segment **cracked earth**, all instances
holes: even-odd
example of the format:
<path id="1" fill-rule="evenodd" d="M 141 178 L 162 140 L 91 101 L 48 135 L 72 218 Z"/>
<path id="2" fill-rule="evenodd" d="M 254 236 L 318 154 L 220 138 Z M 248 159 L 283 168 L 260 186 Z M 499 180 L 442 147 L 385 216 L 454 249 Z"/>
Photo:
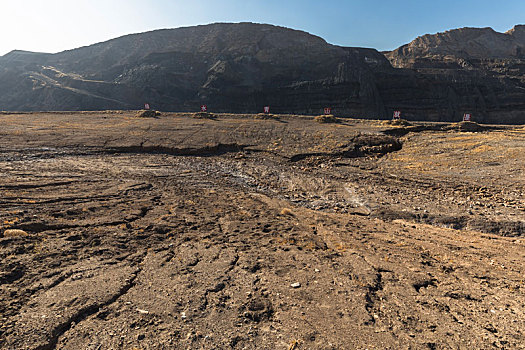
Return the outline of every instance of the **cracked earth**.
<path id="1" fill-rule="evenodd" d="M 522 127 L 493 127 L 474 132 L 439 124 L 392 125 L 384 122 L 346 119 L 324 125 L 304 116 L 255 117 L 248 115 L 218 115 L 215 119 L 195 118 L 190 114 L 164 114 L 157 118 L 138 118 L 131 112 L 0 114 L 0 348 L 5 349 L 392 349 L 523 348 L 525 323 L 524 255 L 525 203 L 524 193 L 525 131 Z M 9 234 L 12 229 L 23 230 L 26 234 Z"/>

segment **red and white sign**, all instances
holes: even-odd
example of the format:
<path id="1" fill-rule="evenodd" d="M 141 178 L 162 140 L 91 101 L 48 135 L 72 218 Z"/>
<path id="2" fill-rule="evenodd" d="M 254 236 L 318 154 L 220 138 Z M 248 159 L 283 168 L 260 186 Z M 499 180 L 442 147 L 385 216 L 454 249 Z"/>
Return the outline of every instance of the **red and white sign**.
<path id="1" fill-rule="evenodd" d="M 401 113 L 401 111 L 394 111 L 393 115 L 393 119 L 400 119 Z"/>
<path id="2" fill-rule="evenodd" d="M 270 107 L 268 106 L 264 106 L 264 113 L 269 113 L 270 111 Z"/>
<path id="3" fill-rule="evenodd" d="M 150 108 L 150 106 L 147 102 L 144 106 L 146 110 L 149 110 Z"/>
<path id="4" fill-rule="evenodd" d="M 471 121 L 471 114 L 469 113 L 465 113 L 463 117 L 463 121 Z"/>
<path id="5" fill-rule="evenodd" d="M 325 109 L 324 107 L 324 114 L 327 115 L 331 114 L 331 109 L 330 107 L 326 107 Z"/>
<path id="6" fill-rule="evenodd" d="M 205 105 L 201 105 L 201 110 L 202 112 L 206 112 L 207 110 L 207 106 Z"/>

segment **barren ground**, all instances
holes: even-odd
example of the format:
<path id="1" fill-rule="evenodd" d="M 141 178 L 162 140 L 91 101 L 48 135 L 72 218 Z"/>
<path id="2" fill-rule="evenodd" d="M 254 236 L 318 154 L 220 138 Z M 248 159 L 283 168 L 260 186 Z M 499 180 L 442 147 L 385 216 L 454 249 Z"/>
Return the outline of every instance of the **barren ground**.
<path id="1" fill-rule="evenodd" d="M 401 128 L 376 121 L 347 120 L 333 124 L 318 124 L 311 117 L 283 116 L 272 120 L 246 115 L 220 115 L 214 119 L 197 119 L 188 114 L 165 114 L 157 118 L 136 118 L 132 112 L 108 113 L 0 114 L 0 237 L 6 229 L 24 229 L 28 236 L 0 238 L 0 346 L 4 349 L 480 349 L 525 347 L 525 242 L 522 237 L 525 231 L 525 128 L 506 127 L 478 132 L 439 130 L 447 125 L 423 124 Z"/>

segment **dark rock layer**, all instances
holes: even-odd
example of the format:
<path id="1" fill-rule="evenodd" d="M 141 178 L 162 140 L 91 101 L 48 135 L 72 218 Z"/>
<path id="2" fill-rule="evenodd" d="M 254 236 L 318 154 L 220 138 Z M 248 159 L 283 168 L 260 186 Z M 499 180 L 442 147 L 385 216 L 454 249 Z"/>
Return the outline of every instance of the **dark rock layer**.
<path id="1" fill-rule="evenodd" d="M 505 33 L 499 33 L 490 28 L 462 28 L 432 35 L 426 35 L 417 38 L 412 42 L 386 54 L 393 66 L 399 69 L 410 70 L 418 79 L 408 80 L 399 93 L 399 99 L 412 93 L 412 97 L 399 104 L 401 108 L 405 108 L 430 120 L 455 120 L 465 111 L 473 112 L 476 121 L 499 123 L 525 123 L 525 26 L 519 25 Z"/>
<path id="2" fill-rule="evenodd" d="M 421 37 L 394 51 L 383 54 L 373 49 L 340 47 L 328 44 L 322 39 L 304 32 L 269 25 L 248 23 L 220 24 L 165 30 L 129 35 L 101 43 L 55 54 L 14 51 L 0 58 L 0 110 L 72 110 L 139 109 L 147 102 L 156 110 L 193 111 L 205 103 L 212 112 L 260 112 L 265 105 L 270 105 L 273 113 L 320 114 L 324 107 L 331 106 L 336 115 L 372 118 L 390 118 L 392 110 L 401 110 L 405 119 L 444 121 L 458 120 L 464 112 L 472 112 L 475 121 L 501 123 L 519 123 L 525 121 L 525 28 L 519 25 L 507 33 L 498 33 L 489 28 L 476 29 L 468 28 Z"/>

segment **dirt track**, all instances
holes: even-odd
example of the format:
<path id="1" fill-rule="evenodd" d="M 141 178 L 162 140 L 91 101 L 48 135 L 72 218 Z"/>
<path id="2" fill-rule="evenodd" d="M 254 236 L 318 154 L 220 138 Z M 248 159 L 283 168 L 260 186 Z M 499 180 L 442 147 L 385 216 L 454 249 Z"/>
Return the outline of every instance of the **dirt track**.
<path id="1" fill-rule="evenodd" d="M 0 348 L 11 349 L 374 349 L 524 348 L 525 341 L 525 287 L 524 283 L 525 179 L 525 129 L 511 127 L 477 133 L 439 130 L 443 126 L 423 124 L 416 128 L 392 126 L 375 121 L 346 120 L 335 124 L 318 124 L 308 117 L 282 116 L 276 120 L 223 114 L 214 119 L 196 119 L 188 115 L 164 115 L 156 119 L 136 118 L 129 112 L 116 113 L 42 114 L 0 115 L 0 234 L 9 228 L 23 229 L 29 236 L 0 238 Z"/>

